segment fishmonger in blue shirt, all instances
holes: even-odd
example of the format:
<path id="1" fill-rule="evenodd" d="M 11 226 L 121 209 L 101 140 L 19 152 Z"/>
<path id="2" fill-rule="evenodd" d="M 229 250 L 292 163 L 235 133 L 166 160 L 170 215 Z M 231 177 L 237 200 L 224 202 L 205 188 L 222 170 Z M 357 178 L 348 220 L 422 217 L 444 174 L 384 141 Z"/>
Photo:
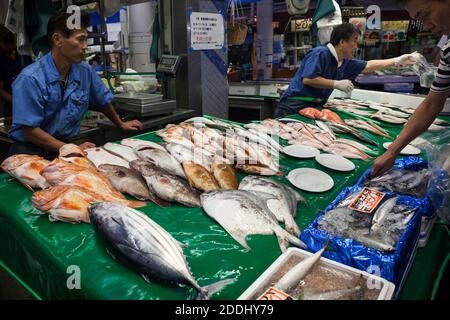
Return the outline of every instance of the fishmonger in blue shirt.
<path id="1" fill-rule="evenodd" d="M 391 59 L 365 61 L 353 59 L 354 52 L 358 47 L 359 38 L 361 34 L 360 30 L 350 23 L 344 23 L 335 27 L 332 32 L 329 43 L 325 46 L 321 46 L 314 48 L 307 53 L 289 86 L 281 98 L 279 103 L 275 111 L 275 117 L 281 117 L 296 113 L 301 109 L 308 106 L 322 106 L 328 99 L 334 89 L 350 94 L 354 87 L 352 81 L 361 73 L 370 73 L 376 70 L 393 66 L 412 64 L 415 62 L 413 55 L 407 54 Z M 315 103 L 294 100 L 293 97 L 300 97 L 315 98 Z"/>
<path id="2" fill-rule="evenodd" d="M 81 14 L 81 29 L 69 29 L 67 21 L 72 17 L 64 8 L 49 19 L 47 33 L 52 45 L 51 52 L 36 62 L 25 68 L 13 83 L 12 87 L 13 107 L 13 124 L 9 132 L 9 137 L 15 141 L 10 149 L 10 155 L 22 153 L 39 155 L 51 159 L 55 157 L 60 147 L 72 139 L 79 135 L 81 121 L 88 108 L 101 112 L 122 130 L 142 130 L 142 123 L 137 120 L 123 122 L 115 111 L 111 103 L 113 96 L 96 73 L 87 63 L 83 62 L 84 52 L 87 47 L 87 33 L 86 29 L 89 25 L 89 19 L 87 15 Z M 92 142 L 84 142 L 79 146 L 83 149 L 95 147 Z"/>

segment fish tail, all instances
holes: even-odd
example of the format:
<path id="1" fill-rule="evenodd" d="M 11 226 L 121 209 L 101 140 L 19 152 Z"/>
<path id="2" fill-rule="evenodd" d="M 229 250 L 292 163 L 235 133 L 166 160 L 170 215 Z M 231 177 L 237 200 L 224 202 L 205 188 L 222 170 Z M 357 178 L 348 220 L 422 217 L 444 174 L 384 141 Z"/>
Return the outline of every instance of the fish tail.
<path id="1" fill-rule="evenodd" d="M 197 300 L 207 300 L 215 293 L 219 291 L 223 288 L 229 284 L 233 283 L 237 279 L 226 279 L 214 283 L 210 285 L 203 287 L 200 288 L 198 293 Z"/>

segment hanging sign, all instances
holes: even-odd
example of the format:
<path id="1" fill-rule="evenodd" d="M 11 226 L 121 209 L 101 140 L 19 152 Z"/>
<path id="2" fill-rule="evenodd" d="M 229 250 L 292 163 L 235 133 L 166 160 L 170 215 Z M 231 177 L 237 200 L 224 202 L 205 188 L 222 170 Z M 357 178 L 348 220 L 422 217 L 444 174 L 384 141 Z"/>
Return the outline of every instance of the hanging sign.
<path id="1" fill-rule="evenodd" d="M 291 23 L 291 32 L 300 32 L 309 31 L 311 27 L 312 23 L 312 19 L 298 19 L 296 20 L 292 20 Z"/>
<path id="2" fill-rule="evenodd" d="M 191 33 L 191 48 L 194 50 L 207 50 L 211 49 L 213 50 L 222 49 L 224 45 L 224 33 L 225 33 L 223 16 L 219 14 L 196 12 L 192 12 L 190 21 Z"/>

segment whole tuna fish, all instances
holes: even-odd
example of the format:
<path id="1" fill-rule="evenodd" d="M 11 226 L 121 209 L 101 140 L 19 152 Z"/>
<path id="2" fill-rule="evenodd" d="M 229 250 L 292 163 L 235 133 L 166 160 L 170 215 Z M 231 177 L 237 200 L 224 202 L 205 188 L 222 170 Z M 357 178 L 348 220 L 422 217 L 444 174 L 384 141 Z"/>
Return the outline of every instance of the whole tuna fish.
<path id="1" fill-rule="evenodd" d="M 302 196 L 289 187 L 269 178 L 257 176 L 246 176 L 241 182 L 239 186 L 239 190 L 250 190 L 268 193 L 275 196 L 274 199 L 267 202 L 268 207 L 274 214 L 279 222 L 283 222 L 287 231 L 292 233 L 297 236 L 300 234 L 300 230 L 294 219 L 297 209 L 297 203 L 302 200 L 304 200 Z"/>
<path id="2" fill-rule="evenodd" d="M 301 247 L 306 247 L 301 241 L 280 227 L 276 219 L 266 205 L 267 197 L 259 197 L 257 192 L 241 190 L 221 190 L 207 193 L 203 193 L 200 197 L 203 208 L 208 215 L 215 220 L 240 244 L 249 251 L 250 249 L 246 241 L 246 236 L 253 234 L 262 234 L 266 235 L 273 234 L 277 236 L 281 250 L 284 252 L 287 248 L 288 242 Z"/>
<path id="3" fill-rule="evenodd" d="M 198 299 L 207 299 L 214 293 L 220 290 L 226 285 L 235 280 L 229 279 L 223 280 L 205 287 L 200 287 L 192 275 L 180 244 L 165 230 L 159 225 L 141 212 L 124 206 L 106 202 L 93 203 L 89 208 L 89 217 L 95 229 L 105 241 L 109 252 L 115 259 L 131 268 L 149 282 L 153 279 L 176 284 L 185 284 L 196 289 L 198 293 Z"/>
<path id="4" fill-rule="evenodd" d="M 166 201 L 173 202 L 178 202 L 187 206 L 192 207 L 200 206 L 200 200 L 198 194 L 187 185 L 183 180 L 176 176 L 171 174 L 168 172 L 152 163 L 141 160 L 135 160 L 130 163 L 131 168 L 141 173 L 147 184 L 151 192 L 153 192 L 160 198 Z"/>

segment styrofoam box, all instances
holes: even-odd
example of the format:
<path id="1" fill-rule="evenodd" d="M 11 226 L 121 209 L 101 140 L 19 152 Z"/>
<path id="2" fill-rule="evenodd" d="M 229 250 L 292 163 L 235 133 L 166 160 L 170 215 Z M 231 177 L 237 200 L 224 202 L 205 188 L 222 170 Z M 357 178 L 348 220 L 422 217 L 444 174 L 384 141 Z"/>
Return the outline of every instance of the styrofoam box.
<path id="1" fill-rule="evenodd" d="M 276 98 L 280 96 L 280 95 L 278 92 L 278 90 L 279 86 L 275 84 L 270 84 L 272 85 L 260 85 L 260 93 L 259 93 L 261 96 L 276 97 Z"/>
<path id="2" fill-rule="evenodd" d="M 267 270 L 237 299 L 240 300 L 244 300 L 257 299 L 256 294 L 262 290 L 267 290 L 270 286 L 270 280 L 273 274 L 277 272 L 292 256 L 299 256 L 302 260 L 314 254 L 298 248 L 294 248 L 290 247 L 287 251 L 277 258 Z M 321 263 L 324 267 L 351 274 L 357 276 L 361 275 L 368 280 L 377 281 L 381 284 L 381 289 L 377 300 L 391 300 L 395 290 L 395 285 L 387 280 L 377 276 L 337 262 L 323 257 L 321 257 L 318 263 Z"/>
<path id="3" fill-rule="evenodd" d="M 435 215 L 431 217 L 422 217 L 420 234 L 418 246 L 422 248 L 426 246 L 428 239 L 430 235 L 435 222 L 437 218 L 437 215 Z"/>

